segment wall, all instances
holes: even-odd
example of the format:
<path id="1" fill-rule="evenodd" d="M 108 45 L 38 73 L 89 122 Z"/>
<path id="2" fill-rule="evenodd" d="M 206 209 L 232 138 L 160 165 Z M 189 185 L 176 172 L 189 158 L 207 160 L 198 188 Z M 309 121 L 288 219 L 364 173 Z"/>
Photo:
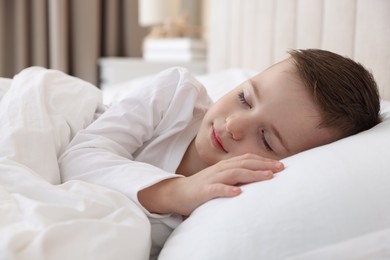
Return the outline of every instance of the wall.
<path id="1" fill-rule="evenodd" d="M 249 0 L 209 0 L 208 54 L 208 64 L 210 72 L 236 67 L 258 70 L 262 70 L 274 63 L 286 57 L 286 51 L 290 48 L 320 48 L 330 50 L 350 57 L 362 63 L 372 70 L 378 82 L 382 96 L 390 101 L 390 1 L 385 0 Z"/>

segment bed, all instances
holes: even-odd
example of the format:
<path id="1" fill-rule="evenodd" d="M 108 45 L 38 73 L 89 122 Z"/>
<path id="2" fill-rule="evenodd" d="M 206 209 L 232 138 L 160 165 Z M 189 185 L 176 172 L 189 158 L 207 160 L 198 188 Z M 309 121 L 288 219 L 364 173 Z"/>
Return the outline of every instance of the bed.
<path id="1" fill-rule="evenodd" d="M 280 27 L 272 25 L 272 44 L 257 47 L 258 55 L 273 55 L 254 60 L 246 51 L 250 46 L 232 49 L 220 42 L 240 36 L 248 41 L 263 34 L 270 21 L 265 18 L 257 34 L 250 29 L 238 30 L 239 25 L 227 31 L 222 23 L 236 9 L 239 16 L 233 16 L 234 23 L 242 22 L 247 24 L 257 17 L 255 12 L 272 13 L 276 22 L 284 22 L 280 6 L 303 13 L 315 10 L 329 15 L 330 10 L 339 10 L 340 14 L 351 14 L 340 10 L 353 10 L 353 19 L 359 26 L 339 26 L 346 30 L 360 28 L 369 31 L 363 24 L 372 25 L 372 17 L 376 25 L 368 38 L 375 47 L 367 56 L 367 45 L 353 41 L 347 44 L 344 38 L 334 38 L 328 27 L 331 22 L 324 18 L 321 27 L 328 36 L 319 36 L 322 40 L 307 39 L 304 44 L 296 38 L 290 47 L 321 47 L 352 56 L 372 68 L 378 81 L 382 97 L 381 110 L 384 121 L 368 131 L 283 159 L 286 169 L 271 180 L 243 186 L 243 194 L 232 199 L 215 199 L 201 206 L 172 233 L 162 248 L 158 258 L 164 260 L 183 259 L 390 259 L 390 96 L 390 80 L 388 72 L 390 65 L 389 33 L 390 1 L 371 1 L 268 1 L 246 0 L 238 7 L 236 1 L 226 0 L 226 5 L 216 0 L 210 3 L 210 29 L 209 61 L 210 73 L 197 76 L 214 100 L 265 66 L 281 58 L 287 39 L 277 37 Z M 141 84 L 147 77 L 122 82 L 102 92 L 89 83 L 57 71 L 36 67 L 23 70 L 12 79 L 0 78 L 0 259 L 149 259 L 150 237 L 150 224 L 143 212 L 123 195 L 108 189 L 80 181 L 60 182 L 57 159 L 77 131 L 85 127 L 104 111 L 104 106 L 123 97 L 133 84 Z M 318 19 L 318 15 L 298 16 L 302 19 Z M 360 42 L 363 37 L 360 31 L 353 34 Z M 244 20 L 241 11 L 247 15 Z"/>
<path id="2" fill-rule="evenodd" d="M 284 159 L 286 169 L 272 180 L 244 186 L 244 193 L 233 199 L 216 199 L 201 206 L 170 235 L 158 259 L 343 259 L 347 257 L 355 259 L 378 259 L 390 256 L 390 169 L 388 165 L 390 141 L 390 102 L 382 101 L 383 122 L 372 129 L 354 136 Z M 0 219 L 0 251 L 4 259 L 62 259 L 149 259 L 150 229 L 148 220 L 140 209 L 119 193 L 80 181 L 71 181 L 60 185 L 57 157 L 77 131 L 90 123 L 104 108 L 100 91 L 90 84 L 59 72 L 36 67 L 25 69 L 12 79 L 1 79 L 1 123 L 0 196 L 2 213 Z M 232 69 L 198 77 L 208 87 L 210 94 L 215 100 L 254 72 L 245 70 Z M 121 87 L 114 99 L 119 99 L 125 95 L 126 89 Z M 120 85 L 125 86 L 135 82 L 125 82 Z"/>

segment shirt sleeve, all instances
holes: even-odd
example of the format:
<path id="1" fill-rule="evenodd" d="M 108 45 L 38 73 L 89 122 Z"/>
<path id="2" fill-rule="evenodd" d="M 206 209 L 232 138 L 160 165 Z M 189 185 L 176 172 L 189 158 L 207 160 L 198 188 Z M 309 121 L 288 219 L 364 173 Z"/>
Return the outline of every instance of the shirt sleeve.
<path id="1" fill-rule="evenodd" d="M 75 179 L 81 180 L 107 187 L 122 193 L 139 205 L 148 216 L 159 217 L 155 214 L 151 214 L 139 203 L 137 195 L 138 191 L 166 179 L 181 176 L 163 170 L 152 165 L 134 160 L 134 154 L 156 134 L 155 130 L 169 109 L 171 101 L 177 91 L 183 75 L 183 69 L 176 68 L 164 71 L 160 73 L 145 85 L 133 89 L 128 97 L 113 105 L 92 124 L 77 134 L 59 160 L 61 175 L 63 182 Z"/>

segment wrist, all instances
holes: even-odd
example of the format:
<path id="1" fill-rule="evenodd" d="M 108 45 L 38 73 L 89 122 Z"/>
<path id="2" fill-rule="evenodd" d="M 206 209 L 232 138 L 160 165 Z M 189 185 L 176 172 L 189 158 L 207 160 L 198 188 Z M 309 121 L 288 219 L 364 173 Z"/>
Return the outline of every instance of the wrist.
<path id="1" fill-rule="evenodd" d="M 178 178 L 170 178 L 172 179 L 167 179 L 150 186 L 138 192 L 138 199 L 142 206 L 151 213 L 158 214 L 170 214 L 175 212 L 174 206 L 175 206 L 173 191 L 173 188 Z"/>

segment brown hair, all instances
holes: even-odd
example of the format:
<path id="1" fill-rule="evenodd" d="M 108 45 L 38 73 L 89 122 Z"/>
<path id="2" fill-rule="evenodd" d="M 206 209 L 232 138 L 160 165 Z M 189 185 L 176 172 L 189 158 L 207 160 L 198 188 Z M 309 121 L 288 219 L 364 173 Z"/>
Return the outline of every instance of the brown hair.
<path id="1" fill-rule="evenodd" d="M 341 56 L 332 52 L 316 49 L 307 49 L 305 50 L 293 50 L 289 51 L 290 56 L 297 67 L 299 75 L 313 94 L 316 102 L 320 107 L 322 118 L 322 122 L 319 127 L 324 127 L 332 129 L 341 137 L 349 136 L 368 129 L 381 122 L 381 118 L 379 114 L 380 108 L 380 99 L 377 86 L 372 74 L 360 64 L 349 58 Z"/>

